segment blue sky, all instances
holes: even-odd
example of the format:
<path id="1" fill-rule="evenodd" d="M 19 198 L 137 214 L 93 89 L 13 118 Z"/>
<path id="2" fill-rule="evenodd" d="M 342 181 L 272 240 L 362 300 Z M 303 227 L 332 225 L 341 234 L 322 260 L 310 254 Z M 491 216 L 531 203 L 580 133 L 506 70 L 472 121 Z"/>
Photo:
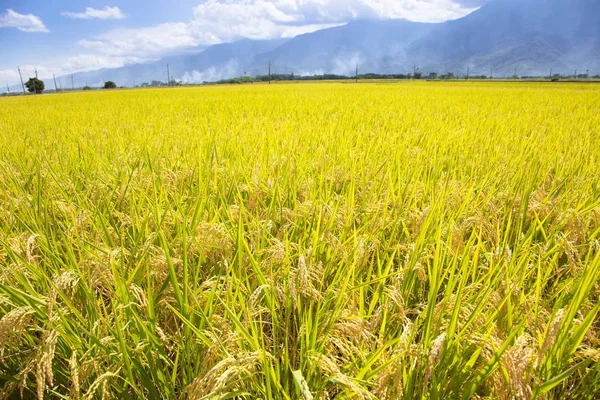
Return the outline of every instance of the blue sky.
<path id="1" fill-rule="evenodd" d="M 417 21 L 439 22 L 464 16 L 486 0 L 207 0 L 0 0 L 0 86 L 18 83 L 17 66 L 21 66 L 25 76 L 33 76 L 36 67 L 41 78 L 108 67 L 118 67 L 130 63 L 154 61 L 164 56 L 189 52 L 197 52 L 211 45 L 245 38 L 264 39 L 287 37 L 349 22 L 358 19 L 406 18 Z"/>

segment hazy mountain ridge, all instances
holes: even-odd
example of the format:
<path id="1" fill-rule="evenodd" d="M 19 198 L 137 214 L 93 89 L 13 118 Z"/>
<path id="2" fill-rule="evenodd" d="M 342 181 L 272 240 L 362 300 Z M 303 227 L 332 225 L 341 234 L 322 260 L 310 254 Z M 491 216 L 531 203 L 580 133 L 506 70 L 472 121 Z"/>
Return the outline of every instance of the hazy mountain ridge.
<path id="1" fill-rule="evenodd" d="M 468 68 L 472 75 L 489 75 L 492 69 L 495 77 L 514 75 L 515 69 L 520 76 L 548 75 L 552 69 L 554 73 L 572 73 L 576 69 L 582 72 L 600 73 L 600 0 L 495 0 L 463 18 L 438 24 L 421 23 L 404 20 L 365 20 L 298 36 L 289 40 L 241 41 L 213 46 L 197 54 L 169 57 L 153 63 L 129 65 L 121 68 L 100 70 L 75 74 L 75 85 L 81 87 L 85 83 L 96 86 L 107 80 L 112 80 L 121 86 L 131 86 L 154 80 L 167 81 L 166 65 L 169 64 L 172 77 L 185 83 L 212 81 L 244 75 L 266 75 L 270 61 L 273 73 L 308 75 L 328 73 L 353 75 L 357 64 L 361 73 L 409 73 L 415 65 L 423 72 L 452 73 L 458 76 L 466 75 Z M 70 87 L 70 77 L 62 77 L 61 82 L 68 81 Z"/>
<path id="2" fill-rule="evenodd" d="M 463 72 L 470 66 L 474 73 L 488 74 L 492 67 L 500 75 L 508 76 L 513 74 L 516 67 L 518 75 L 546 75 L 551 68 L 556 72 L 568 73 L 577 68 L 595 70 L 600 69 L 595 53 L 594 46 L 584 49 L 584 43 L 596 41 L 600 36 L 600 2 L 593 0 L 498 0 L 461 19 L 441 24 L 435 31 L 415 42 L 409 51 L 416 63 L 422 65 L 426 69 L 445 69 Z M 478 63 L 470 65 L 474 57 Z M 528 49 L 528 53 L 523 53 L 523 49 Z"/>

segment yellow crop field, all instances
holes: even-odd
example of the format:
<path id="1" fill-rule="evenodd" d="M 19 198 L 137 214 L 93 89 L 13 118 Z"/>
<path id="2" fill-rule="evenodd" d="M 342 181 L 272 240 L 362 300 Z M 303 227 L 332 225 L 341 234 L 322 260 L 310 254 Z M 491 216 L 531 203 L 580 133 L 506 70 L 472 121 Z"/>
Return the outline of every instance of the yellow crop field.
<path id="1" fill-rule="evenodd" d="M 139 399 L 599 399 L 600 387 L 600 85 L 532 83 L 327 83 L 219 86 L 193 88 L 97 91 L 0 99 L 0 398 Z"/>

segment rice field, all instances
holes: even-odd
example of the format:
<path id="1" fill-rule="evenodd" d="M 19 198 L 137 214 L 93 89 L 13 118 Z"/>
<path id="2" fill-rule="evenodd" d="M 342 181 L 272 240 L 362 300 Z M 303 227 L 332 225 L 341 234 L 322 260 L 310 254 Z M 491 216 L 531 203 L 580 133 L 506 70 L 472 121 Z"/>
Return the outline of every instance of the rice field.
<path id="1" fill-rule="evenodd" d="M 0 399 L 397 399 L 599 399 L 600 389 L 600 85 L 554 84 L 404 82 L 384 84 L 317 83 L 88 92 L 0 99 Z"/>

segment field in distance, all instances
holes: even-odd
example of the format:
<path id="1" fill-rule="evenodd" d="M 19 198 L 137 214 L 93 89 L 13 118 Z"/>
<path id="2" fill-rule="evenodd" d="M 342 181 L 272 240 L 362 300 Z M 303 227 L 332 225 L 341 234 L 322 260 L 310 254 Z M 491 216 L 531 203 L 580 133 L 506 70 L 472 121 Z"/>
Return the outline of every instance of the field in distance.
<path id="1" fill-rule="evenodd" d="M 290 84 L 88 92 L 0 99 L 0 398 L 299 399 L 471 399 L 597 399 L 600 395 L 600 85 L 591 84 L 404 82 L 395 84 Z"/>

